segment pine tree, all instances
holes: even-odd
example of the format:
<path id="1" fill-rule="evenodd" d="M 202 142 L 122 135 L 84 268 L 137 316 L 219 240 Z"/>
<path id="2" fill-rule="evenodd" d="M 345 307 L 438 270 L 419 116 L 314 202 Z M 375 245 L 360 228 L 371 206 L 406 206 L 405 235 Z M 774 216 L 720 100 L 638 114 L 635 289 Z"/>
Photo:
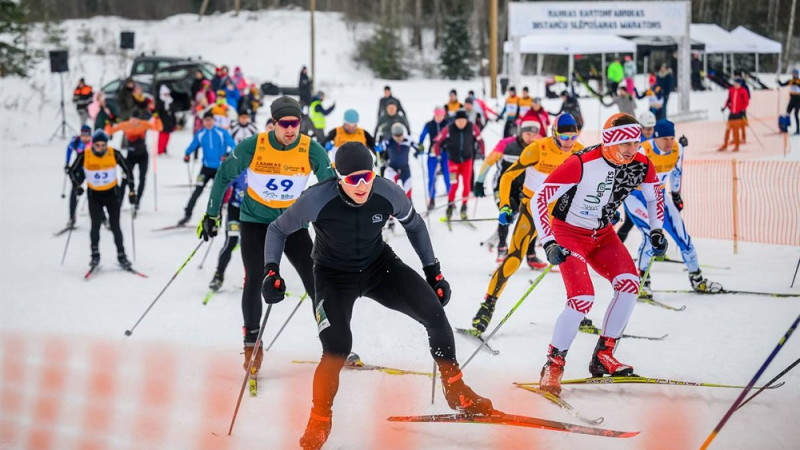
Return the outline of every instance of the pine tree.
<path id="1" fill-rule="evenodd" d="M 445 21 L 443 43 L 440 53 L 441 74 L 449 79 L 470 79 L 473 75 L 473 65 L 475 57 L 470 30 L 466 24 L 469 23 L 466 16 L 462 15 L 452 16 Z"/>
<path id="2" fill-rule="evenodd" d="M 403 66 L 404 55 L 404 51 L 400 40 L 392 29 L 384 26 L 379 26 L 376 31 L 374 36 L 366 40 L 359 42 L 356 60 L 364 62 L 369 66 L 377 77 L 387 79 L 404 79 L 408 77 L 408 73 Z"/>
<path id="3" fill-rule="evenodd" d="M 25 76 L 34 62 L 32 54 L 24 44 L 24 39 L 28 29 L 26 21 L 27 9 L 24 5 L 12 0 L 0 0 L 0 77 L 12 75 Z"/>

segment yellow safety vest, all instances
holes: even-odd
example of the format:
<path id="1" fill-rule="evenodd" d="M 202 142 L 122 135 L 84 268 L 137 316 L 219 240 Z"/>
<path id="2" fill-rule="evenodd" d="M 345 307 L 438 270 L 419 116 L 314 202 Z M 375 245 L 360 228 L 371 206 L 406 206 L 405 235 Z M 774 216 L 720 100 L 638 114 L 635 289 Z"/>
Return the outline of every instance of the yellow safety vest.
<path id="1" fill-rule="evenodd" d="M 326 125 L 326 119 L 324 114 L 316 111 L 316 106 L 321 104 L 321 100 L 315 100 L 310 104 L 309 109 L 309 116 L 315 128 L 324 130 Z"/>
<path id="2" fill-rule="evenodd" d="M 309 155 L 311 140 L 308 135 L 300 135 L 300 141 L 296 147 L 290 150 L 277 150 L 270 144 L 269 133 L 265 132 L 258 135 L 256 147 L 250 164 L 247 170 L 247 192 L 250 197 L 269 208 L 287 208 L 292 205 L 303 191 L 306 185 L 312 170 Z"/>

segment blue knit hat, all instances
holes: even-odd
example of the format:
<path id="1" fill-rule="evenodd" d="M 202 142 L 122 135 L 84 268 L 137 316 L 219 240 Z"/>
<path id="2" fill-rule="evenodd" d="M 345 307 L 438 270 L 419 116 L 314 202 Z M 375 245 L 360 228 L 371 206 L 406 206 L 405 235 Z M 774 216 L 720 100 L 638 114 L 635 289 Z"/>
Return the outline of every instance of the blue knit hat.
<path id="1" fill-rule="evenodd" d="M 84 134 L 91 135 L 92 129 L 91 127 L 87 125 L 83 125 L 80 129 L 80 134 Z"/>
<path id="2" fill-rule="evenodd" d="M 344 112 L 344 123 L 351 124 L 357 124 L 359 120 L 359 115 L 357 111 L 353 109 L 349 109 Z"/>
<path id="3" fill-rule="evenodd" d="M 675 130 L 674 123 L 664 119 L 662 119 L 657 121 L 654 128 L 654 132 L 653 137 L 657 138 L 664 137 L 675 137 Z"/>
<path id="4" fill-rule="evenodd" d="M 553 130 L 559 133 L 578 132 L 578 128 L 577 123 L 573 116 L 568 113 L 563 113 L 557 117 L 553 124 Z"/>
<path id="5" fill-rule="evenodd" d="M 92 140 L 94 142 L 108 142 L 108 137 L 104 131 L 100 130 L 99 130 L 94 133 Z"/>

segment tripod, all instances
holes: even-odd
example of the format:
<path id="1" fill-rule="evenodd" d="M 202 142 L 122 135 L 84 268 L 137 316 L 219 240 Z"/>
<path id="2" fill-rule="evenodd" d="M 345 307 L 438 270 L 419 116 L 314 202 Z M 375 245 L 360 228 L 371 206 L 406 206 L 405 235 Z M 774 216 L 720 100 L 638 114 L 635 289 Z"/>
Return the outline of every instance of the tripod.
<path id="1" fill-rule="evenodd" d="M 61 122 L 56 128 L 50 138 L 48 142 L 52 142 L 60 130 L 62 140 L 67 138 L 66 133 L 68 128 L 72 133 L 77 134 L 76 130 L 66 122 L 65 115 L 64 90 L 63 77 L 63 73 L 59 73 L 60 84 L 61 90 L 61 100 L 60 104 Z"/>

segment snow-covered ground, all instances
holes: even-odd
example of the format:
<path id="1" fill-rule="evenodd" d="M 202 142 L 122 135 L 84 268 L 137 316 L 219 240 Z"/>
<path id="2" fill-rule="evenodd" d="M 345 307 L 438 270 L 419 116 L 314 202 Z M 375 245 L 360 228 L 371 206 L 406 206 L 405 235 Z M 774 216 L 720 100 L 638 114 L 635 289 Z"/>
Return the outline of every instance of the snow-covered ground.
<path id="1" fill-rule="evenodd" d="M 64 140 L 46 141 L 57 124 L 58 80 L 41 65 L 30 80 L 0 79 L 2 151 L 6 163 L 0 167 L 0 286 L 0 448 L 293 448 L 306 425 L 314 364 L 294 364 L 293 360 L 316 360 L 321 352 L 307 301 L 265 358 L 258 398 L 244 397 L 233 437 L 225 436 L 242 379 L 240 289 L 243 270 L 237 254 L 231 262 L 223 289 L 205 307 L 201 303 L 214 270 L 219 237 L 202 269 L 198 267 L 207 247 L 203 245 L 130 338 L 123 336 L 199 242 L 191 230 L 151 231 L 178 221 L 188 197 L 187 170 L 180 156 L 191 138 L 189 129 L 173 133 L 168 156 L 158 158 L 158 212 L 154 207 L 154 178 L 149 178 L 136 226 L 136 268 L 151 276 L 145 280 L 116 269 L 111 233 L 101 230 L 102 270 L 88 283 L 81 279 L 89 259 L 88 212 L 80 206 L 79 229 L 72 234 L 64 265 L 59 265 L 66 238 L 51 237 L 67 221 L 67 202 L 61 199 Z M 398 424 L 384 421 L 387 416 L 449 412 L 440 390 L 432 407 L 429 377 L 344 371 L 336 403 L 333 431 L 325 448 L 692 448 L 700 445 L 738 395 L 737 389 L 632 385 L 567 387 L 563 396 L 587 416 L 605 416 L 604 428 L 642 431 L 632 439 L 615 439 L 515 428 L 441 424 Z M 687 309 L 678 313 L 639 303 L 626 333 L 668 337 L 662 341 L 624 340 L 617 355 L 644 376 L 746 385 L 800 311 L 800 300 L 743 295 L 709 296 L 662 294 L 657 299 Z M 94 29 L 107 28 L 114 39 L 122 29 L 137 31 L 137 41 L 164 54 L 198 54 L 218 64 L 240 65 L 247 75 L 292 85 L 300 66 L 306 63 L 306 14 L 283 11 L 260 14 L 257 21 L 215 15 L 198 23 L 195 16 L 177 16 L 156 24 L 107 18 L 68 23 L 72 65 L 67 91 L 80 74 L 96 87 L 117 72 L 114 56 L 78 56 L 77 31 L 82 23 Z M 538 397 L 513 387 L 512 381 L 537 381 L 555 319 L 565 304 L 564 286 L 558 274 L 547 275 L 492 341 L 500 355 L 480 354 L 465 371 L 465 380 L 503 411 L 571 422 L 577 420 Z M 434 214 L 429 227 L 443 271 L 453 287 L 453 299 L 446 309 L 452 326 L 467 327 L 484 294 L 495 258 L 477 243 L 492 234 L 493 222 L 478 222 L 478 231 L 456 224 L 450 233 Z M 371 130 L 378 96 L 385 82 L 350 64 L 353 36 L 335 13 L 318 15 L 318 84 L 338 104 L 330 124 L 337 124 L 345 108 L 359 109 L 364 127 Z M 734 256 L 730 242 L 695 239 L 701 263 L 725 268 L 705 268 L 705 275 L 731 289 L 799 293 L 788 288 L 799 255 L 797 248 L 744 243 Z M 432 370 L 424 329 L 413 321 L 362 298 L 353 316 L 354 349 L 365 362 L 419 371 Z M 800 369 L 785 375 L 786 386 L 765 393 L 736 413 L 715 441 L 716 448 L 797 448 Z M 390 83 L 407 110 L 416 134 L 436 104 L 444 103 L 449 88 L 483 90 L 480 81 L 413 80 Z M 584 377 L 596 337 L 580 333 L 569 352 L 566 378 Z M 496 325 L 538 274 L 521 267 L 498 302 Z M 690 289 L 681 265 L 659 263 L 652 269 L 654 289 Z M 799 357 L 800 337 L 790 339 L 760 380 L 765 382 Z M 267 343 L 294 308 L 296 296 L 274 307 L 265 332 Z M 589 317 L 599 323 L 612 293 L 608 283 L 595 275 L 597 302 Z M 694 94 L 691 109 L 707 109 L 710 117 L 724 101 L 724 92 Z M 419 269 L 417 259 L 401 230 L 388 242 L 407 263 Z M 598 114 L 596 101 L 582 101 L 589 131 L 611 110 Z M 128 255 L 132 256 L 131 217 L 126 203 L 122 221 Z M 494 217 L 497 209 L 489 199 L 478 200 L 475 217 Z M 291 292 L 302 291 L 298 276 L 287 266 L 283 269 Z M 472 354 L 473 344 L 456 336 L 460 361 Z M 499 140 L 500 124 L 492 124 L 485 134 L 489 145 Z M 424 210 L 423 190 L 415 188 L 413 202 Z M 627 243 L 633 252 L 640 241 L 635 231 Z M 415 187 L 423 186 L 420 171 L 413 172 Z M 68 121 L 77 122 L 73 108 L 68 106 Z M 205 196 L 194 212 L 199 221 Z M 557 109 L 557 102 L 545 100 L 547 109 Z M 800 141 L 792 137 L 796 158 Z"/>

